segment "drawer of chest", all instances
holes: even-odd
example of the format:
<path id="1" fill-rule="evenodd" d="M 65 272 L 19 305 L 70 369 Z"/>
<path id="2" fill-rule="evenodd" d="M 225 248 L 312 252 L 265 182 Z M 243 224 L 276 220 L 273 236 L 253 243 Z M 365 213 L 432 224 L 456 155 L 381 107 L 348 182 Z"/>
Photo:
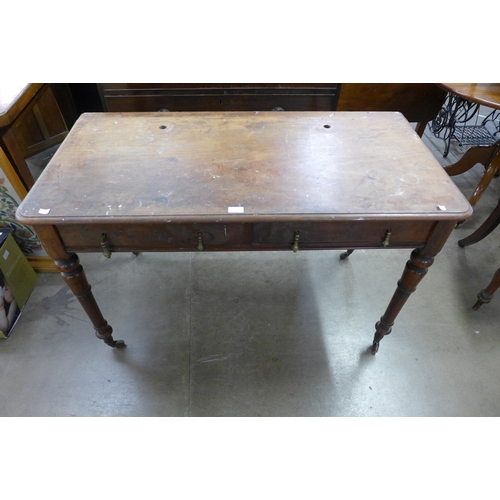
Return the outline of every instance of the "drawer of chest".
<path id="1" fill-rule="evenodd" d="M 244 238 L 243 224 L 121 224 L 93 224 L 61 225 L 57 228 L 65 247 L 71 251 L 101 251 L 104 247 L 111 251 L 129 251 L 182 250 L 193 251 L 214 248 L 237 247 L 243 244 Z"/>
<path id="2" fill-rule="evenodd" d="M 297 241 L 300 248 L 347 248 L 351 246 L 356 247 L 374 248 L 381 247 L 415 247 L 423 245 L 427 240 L 435 224 L 435 221 L 376 221 L 364 220 L 362 221 L 344 221 L 312 222 L 260 224 L 254 224 L 252 242 L 254 246 L 261 246 L 286 247 Z"/>
<path id="3" fill-rule="evenodd" d="M 283 111 L 327 111 L 335 109 L 335 103 L 336 95 L 332 94 L 311 94 L 273 95 L 249 94 L 189 95 L 171 96 L 167 95 L 145 96 L 106 96 L 106 104 L 108 111 L 119 112 L 155 112 L 164 110 L 173 111 Z"/>

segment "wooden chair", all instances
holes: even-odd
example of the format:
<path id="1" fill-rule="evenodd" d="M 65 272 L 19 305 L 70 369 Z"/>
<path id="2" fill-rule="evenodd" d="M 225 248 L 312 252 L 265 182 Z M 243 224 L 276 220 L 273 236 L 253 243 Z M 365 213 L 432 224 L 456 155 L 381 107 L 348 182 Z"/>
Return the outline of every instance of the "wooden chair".
<path id="1" fill-rule="evenodd" d="M 476 243 L 480 241 L 490 234 L 500 223 L 500 198 L 496 207 L 482 225 L 472 234 L 458 242 L 459 246 L 462 248 Z M 477 296 L 478 299 L 472 308 L 477 311 L 482 305 L 491 302 L 494 294 L 500 286 L 500 268 L 496 270 L 492 279 L 486 288 L 480 291 Z"/>

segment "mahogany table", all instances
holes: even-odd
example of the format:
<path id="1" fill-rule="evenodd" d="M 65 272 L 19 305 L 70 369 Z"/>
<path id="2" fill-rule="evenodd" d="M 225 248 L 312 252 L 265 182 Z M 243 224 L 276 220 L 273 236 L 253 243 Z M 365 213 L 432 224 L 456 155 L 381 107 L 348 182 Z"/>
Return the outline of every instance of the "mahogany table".
<path id="1" fill-rule="evenodd" d="M 99 309 L 75 252 L 103 252 L 108 258 L 112 252 L 173 251 L 297 251 L 326 249 L 371 248 L 386 252 L 393 248 L 414 248 L 389 305 L 377 324 L 371 352 L 376 353 L 381 339 L 390 333 L 397 315 L 424 275 L 457 223 L 472 216 L 472 208 L 403 116 L 392 112 L 219 112 L 181 113 L 102 113 L 82 115 L 16 212 L 20 222 L 33 225 L 44 246 L 92 322 L 98 338 L 113 347 L 125 347 L 125 342 L 113 339 L 112 330 Z"/>

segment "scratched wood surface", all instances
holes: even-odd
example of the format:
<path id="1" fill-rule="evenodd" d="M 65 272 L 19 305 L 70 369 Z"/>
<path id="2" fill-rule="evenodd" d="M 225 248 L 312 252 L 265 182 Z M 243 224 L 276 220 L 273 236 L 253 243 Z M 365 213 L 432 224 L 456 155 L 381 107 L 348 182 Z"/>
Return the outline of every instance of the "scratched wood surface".
<path id="1" fill-rule="evenodd" d="M 99 113 L 82 115 L 17 211 L 18 218 L 23 222 L 35 224 L 105 222 L 168 220 L 182 222 L 193 220 L 245 222 L 299 218 L 305 220 L 377 218 L 428 219 L 465 219 L 471 215 L 471 207 L 424 144 L 401 114 L 390 112 L 260 112 L 180 113 Z M 243 213 L 229 214 L 230 207 L 240 207 Z"/>

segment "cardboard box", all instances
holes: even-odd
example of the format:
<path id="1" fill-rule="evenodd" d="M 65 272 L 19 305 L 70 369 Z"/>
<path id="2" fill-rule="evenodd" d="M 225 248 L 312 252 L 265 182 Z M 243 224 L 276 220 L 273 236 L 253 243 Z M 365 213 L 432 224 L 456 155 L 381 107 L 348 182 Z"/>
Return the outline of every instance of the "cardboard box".
<path id="1" fill-rule="evenodd" d="M 13 230 L 0 228 L 0 339 L 9 337 L 23 310 L 36 284 L 38 277 L 22 252 L 11 234 Z"/>

